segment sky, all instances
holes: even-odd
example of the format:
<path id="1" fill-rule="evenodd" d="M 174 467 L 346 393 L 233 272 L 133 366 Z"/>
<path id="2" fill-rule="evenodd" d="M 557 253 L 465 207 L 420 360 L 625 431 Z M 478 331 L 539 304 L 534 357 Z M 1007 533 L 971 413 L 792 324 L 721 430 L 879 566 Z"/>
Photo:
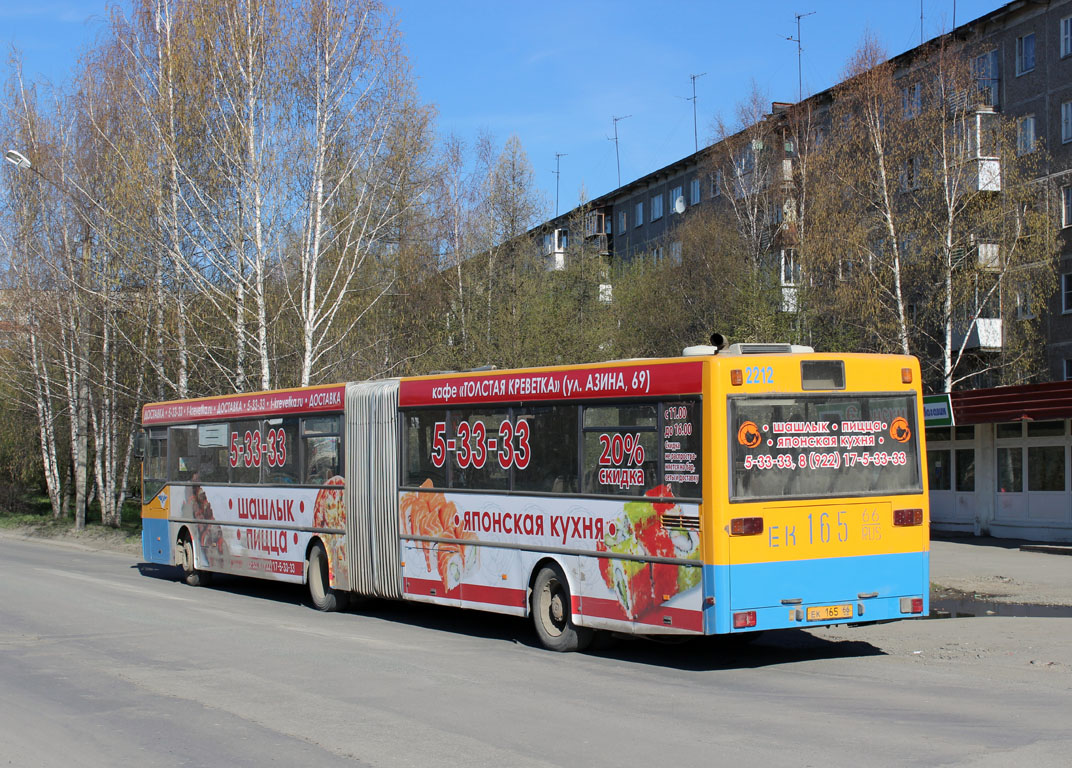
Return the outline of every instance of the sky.
<path id="1" fill-rule="evenodd" d="M 938 34 L 958 25 L 1001 7 L 998 0 L 538 0 L 385 0 L 399 27 L 422 100 L 436 106 L 439 134 L 453 134 L 472 146 L 481 133 L 488 133 L 500 145 L 516 134 L 529 157 L 547 216 L 570 209 L 582 198 L 593 199 L 628 182 L 686 156 L 713 138 L 718 117 L 733 127 L 738 104 L 747 99 L 754 85 L 767 101 L 796 101 L 801 79 L 804 97 L 836 85 L 850 56 L 868 32 L 894 56 Z M 81 52 L 92 45 L 105 29 L 109 6 L 127 7 L 126 0 L 0 0 L 0 39 L 7 55 L 16 48 L 22 56 L 25 78 L 56 83 L 67 82 Z M 797 13 L 800 18 L 801 67 L 798 81 Z"/>

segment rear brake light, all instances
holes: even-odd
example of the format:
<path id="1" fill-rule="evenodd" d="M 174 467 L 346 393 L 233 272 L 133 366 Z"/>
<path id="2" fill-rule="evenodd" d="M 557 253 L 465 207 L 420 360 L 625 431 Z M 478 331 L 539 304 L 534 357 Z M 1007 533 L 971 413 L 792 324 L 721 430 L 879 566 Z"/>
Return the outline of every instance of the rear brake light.
<path id="1" fill-rule="evenodd" d="M 923 509 L 901 509 L 894 511 L 894 519 L 893 521 L 895 526 L 917 526 L 922 524 L 923 520 Z"/>
<path id="2" fill-rule="evenodd" d="M 900 607 L 901 613 L 912 614 L 921 614 L 923 611 L 923 597 L 905 597 L 900 599 Z"/>
<path id="3" fill-rule="evenodd" d="M 733 625 L 735 629 L 748 628 L 756 626 L 756 611 L 737 612 L 733 614 Z"/>
<path id="4" fill-rule="evenodd" d="M 751 517 L 747 518 L 737 518 L 731 519 L 730 528 L 730 534 L 733 536 L 745 536 L 762 534 L 764 529 L 762 517 Z"/>

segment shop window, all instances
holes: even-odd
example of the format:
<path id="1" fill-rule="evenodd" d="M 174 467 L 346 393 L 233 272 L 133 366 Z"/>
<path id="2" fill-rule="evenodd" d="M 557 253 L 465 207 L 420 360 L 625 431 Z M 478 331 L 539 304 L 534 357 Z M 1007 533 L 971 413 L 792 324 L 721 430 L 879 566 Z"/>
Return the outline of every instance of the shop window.
<path id="1" fill-rule="evenodd" d="M 951 489 L 950 450 L 927 450 L 928 472 L 929 487 L 931 491 L 947 491 Z"/>
<path id="2" fill-rule="evenodd" d="M 1022 437 L 1022 423 L 1003 423 L 997 425 L 996 433 L 997 439 L 1018 438 Z"/>
<path id="3" fill-rule="evenodd" d="M 975 474 L 975 451 L 972 449 L 959 449 L 955 451 L 955 487 L 958 492 L 974 492 L 975 488 L 974 476 Z"/>
<path id="4" fill-rule="evenodd" d="M 1065 446 L 1034 446 L 1028 448 L 1028 491 L 1065 491 Z"/>
<path id="5" fill-rule="evenodd" d="M 1020 446 L 1010 448 L 1002 447 L 997 448 L 997 476 L 998 482 L 997 487 L 999 492 L 1004 493 L 1023 492 L 1023 453 Z"/>
<path id="6" fill-rule="evenodd" d="M 1053 437 L 1065 435 L 1065 421 L 1061 420 L 1050 421 L 1028 422 L 1027 427 L 1027 437 Z"/>

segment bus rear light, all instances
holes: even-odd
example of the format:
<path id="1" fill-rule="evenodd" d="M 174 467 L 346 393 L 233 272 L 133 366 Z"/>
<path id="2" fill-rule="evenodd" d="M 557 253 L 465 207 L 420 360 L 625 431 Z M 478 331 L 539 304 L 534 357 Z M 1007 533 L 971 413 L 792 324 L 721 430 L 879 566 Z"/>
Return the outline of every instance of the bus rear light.
<path id="1" fill-rule="evenodd" d="M 749 628 L 756 626 L 756 611 L 737 612 L 733 614 L 733 625 L 735 629 Z"/>
<path id="2" fill-rule="evenodd" d="M 907 384 L 912 383 L 913 379 L 913 373 L 911 368 L 902 368 L 901 373 L 902 383 Z"/>
<path id="3" fill-rule="evenodd" d="M 764 529 L 763 517 L 750 517 L 748 518 L 737 518 L 731 519 L 730 528 L 730 535 L 735 536 L 746 536 L 762 534 Z"/>
<path id="4" fill-rule="evenodd" d="M 893 521 L 895 526 L 915 526 L 922 525 L 923 519 L 923 509 L 900 509 L 894 511 L 894 516 Z"/>
<path id="5" fill-rule="evenodd" d="M 923 611 L 923 597 L 904 597 L 900 599 L 900 607 L 901 613 L 908 614 L 921 614 Z"/>
<path id="6" fill-rule="evenodd" d="M 743 383 L 743 373 L 741 369 L 732 369 L 730 373 L 731 375 L 731 384 L 734 386 L 741 386 Z"/>

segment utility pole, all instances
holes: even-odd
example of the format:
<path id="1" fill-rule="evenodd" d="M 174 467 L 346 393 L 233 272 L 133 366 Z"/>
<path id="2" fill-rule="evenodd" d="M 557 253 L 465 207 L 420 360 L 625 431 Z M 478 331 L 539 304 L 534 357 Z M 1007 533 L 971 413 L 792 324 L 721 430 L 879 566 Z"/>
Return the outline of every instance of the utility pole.
<path id="1" fill-rule="evenodd" d="M 802 99 L 802 59 L 801 30 L 801 18 L 808 16 L 813 15 L 817 12 L 810 12 L 802 14 L 795 14 L 796 24 L 797 30 L 795 38 L 787 35 L 786 39 L 797 43 L 798 49 L 798 104 Z"/>
<path id="2" fill-rule="evenodd" d="M 560 159 L 562 156 L 566 156 L 567 153 L 559 153 L 555 152 L 556 164 L 556 168 L 554 172 L 556 176 L 556 198 L 555 215 L 557 218 L 559 211 L 559 191 L 560 169 Z"/>
<path id="3" fill-rule="evenodd" d="M 696 79 L 703 76 L 707 73 L 701 73 L 699 74 L 690 74 L 690 78 L 692 82 L 692 95 L 691 100 L 693 104 L 694 120 L 694 152 L 698 152 L 697 112 L 696 95 Z"/>
<path id="4" fill-rule="evenodd" d="M 617 127 L 618 122 L 632 116 L 630 114 L 625 116 L 612 116 L 612 119 L 614 127 L 614 136 L 613 140 L 615 144 L 617 172 L 617 184 L 620 189 L 621 185 L 620 168 L 619 145 Z"/>

